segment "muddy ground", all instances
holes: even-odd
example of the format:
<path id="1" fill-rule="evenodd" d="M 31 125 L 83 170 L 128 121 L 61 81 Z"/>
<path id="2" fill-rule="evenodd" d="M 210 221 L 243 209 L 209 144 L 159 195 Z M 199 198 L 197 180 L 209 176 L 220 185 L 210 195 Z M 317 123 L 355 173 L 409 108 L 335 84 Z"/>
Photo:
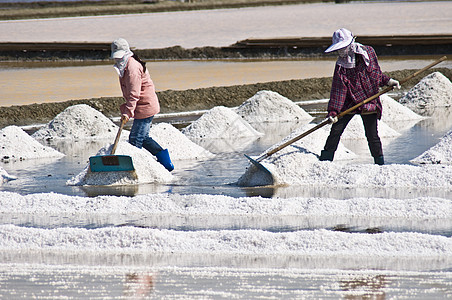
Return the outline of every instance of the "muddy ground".
<path id="1" fill-rule="evenodd" d="M 215 87 L 175 91 L 171 90 L 158 92 L 162 113 L 207 109 L 221 105 L 229 107 L 238 106 L 257 92 L 261 90 L 269 90 L 277 92 L 293 101 L 297 101 L 328 98 L 331 85 L 332 77 L 318 78 L 270 82 L 222 87 Z M 123 102 L 122 97 L 105 97 L 81 100 L 71 100 L 63 102 L 26 105 L 20 106 L 0 107 L 0 128 L 10 125 L 27 125 L 47 123 L 66 108 L 73 105 L 82 103 L 87 104 L 100 111 L 108 117 L 119 117 L 119 107 Z M 435 71 L 439 71 L 447 77 L 452 80 L 452 70 L 445 68 L 436 68 L 429 70 L 404 84 L 402 89 L 407 91 L 426 75 Z M 401 80 L 412 74 L 414 70 L 401 70 L 387 73 L 391 77 Z"/>

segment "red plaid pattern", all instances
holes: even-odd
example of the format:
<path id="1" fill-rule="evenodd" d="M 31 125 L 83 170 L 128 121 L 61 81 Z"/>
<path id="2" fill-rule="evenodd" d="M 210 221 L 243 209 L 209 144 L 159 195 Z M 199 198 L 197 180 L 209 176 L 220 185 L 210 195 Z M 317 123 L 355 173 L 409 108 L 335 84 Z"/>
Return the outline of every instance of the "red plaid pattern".
<path id="1" fill-rule="evenodd" d="M 378 61 L 376 54 L 373 48 L 369 46 L 365 46 L 370 60 L 369 66 L 366 66 L 361 55 L 356 55 L 356 68 L 343 68 L 336 63 L 328 107 L 328 116 L 336 115 L 378 93 L 381 86 L 387 85 L 390 77 L 382 73 Z M 382 106 L 379 97 L 357 109 L 354 113 L 373 112 L 377 112 L 379 120 L 381 118 Z"/>

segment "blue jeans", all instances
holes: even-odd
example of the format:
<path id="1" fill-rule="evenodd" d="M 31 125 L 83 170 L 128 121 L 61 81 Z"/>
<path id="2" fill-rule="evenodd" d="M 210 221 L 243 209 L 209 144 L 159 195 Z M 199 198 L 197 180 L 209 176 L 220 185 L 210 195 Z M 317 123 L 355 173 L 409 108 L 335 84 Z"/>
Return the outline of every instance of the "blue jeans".
<path id="1" fill-rule="evenodd" d="M 132 127 L 129 136 L 129 143 L 141 149 L 143 147 L 152 154 L 155 155 L 164 149 L 154 140 L 149 136 L 150 126 L 154 117 L 151 117 L 143 119 L 134 119 Z"/>

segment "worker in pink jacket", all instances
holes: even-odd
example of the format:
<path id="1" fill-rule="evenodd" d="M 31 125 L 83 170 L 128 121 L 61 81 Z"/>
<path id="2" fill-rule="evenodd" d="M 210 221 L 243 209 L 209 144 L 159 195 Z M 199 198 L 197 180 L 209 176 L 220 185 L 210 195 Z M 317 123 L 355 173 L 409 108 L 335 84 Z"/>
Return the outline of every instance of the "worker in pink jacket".
<path id="1" fill-rule="evenodd" d="M 123 97 L 126 102 L 120 106 L 121 116 L 121 120 L 127 122 L 130 118 L 134 119 L 129 138 L 129 143 L 141 149 L 143 147 L 151 153 L 156 156 L 158 162 L 160 162 L 167 170 L 171 171 L 175 168 L 172 163 L 167 149 L 163 149 L 156 141 L 149 136 L 149 132 L 153 117 L 160 111 L 160 106 L 153 82 L 146 67 L 145 62 L 141 61 L 139 57 L 131 51 L 128 42 L 122 38 L 117 38 L 111 45 L 111 57 L 116 60 L 114 67 L 118 73 Z"/>

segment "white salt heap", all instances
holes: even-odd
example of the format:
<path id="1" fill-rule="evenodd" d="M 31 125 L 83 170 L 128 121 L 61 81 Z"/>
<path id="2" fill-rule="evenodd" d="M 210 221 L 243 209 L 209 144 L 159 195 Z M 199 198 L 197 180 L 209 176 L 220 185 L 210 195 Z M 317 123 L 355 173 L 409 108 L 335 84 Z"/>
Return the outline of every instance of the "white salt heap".
<path id="1" fill-rule="evenodd" d="M 425 77 L 417 84 L 412 88 L 409 91 L 405 96 L 400 99 L 400 103 L 417 112 L 421 112 L 425 109 L 430 109 L 434 107 L 449 107 L 452 103 L 452 84 L 449 79 L 439 72 L 434 72 Z"/>
<path id="2" fill-rule="evenodd" d="M 420 155 L 409 162 L 419 164 L 445 164 L 452 165 L 452 130 L 448 131 L 441 139 L 439 143 L 435 145 Z"/>
<path id="3" fill-rule="evenodd" d="M 382 109 L 383 111 L 381 121 L 386 122 L 396 122 L 403 121 L 420 120 L 426 118 L 416 113 L 407 107 L 398 102 L 389 96 L 383 93 L 380 98 L 382 105 Z"/>
<path id="4" fill-rule="evenodd" d="M 236 113 L 232 109 L 222 106 L 217 106 L 204 113 L 201 117 L 182 130 L 185 135 L 192 140 L 203 139 L 226 139 L 226 140 L 244 137 L 252 137 L 257 138 L 263 134 L 251 127 L 251 125 L 244 120 Z"/>
<path id="5" fill-rule="evenodd" d="M 110 139 L 114 140 L 118 130 L 118 127 L 111 120 L 101 113 L 93 108 L 85 104 L 79 104 L 67 108 L 46 125 L 33 134 L 33 137 L 37 139 Z"/>
<path id="6" fill-rule="evenodd" d="M 276 122 L 283 122 L 303 120 L 311 120 L 314 118 L 310 115 L 291 100 L 275 92 L 263 90 L 258 92 L 252 97 L 247 100 L 235 110 L 241 117 L 249 123 Z"/>
<path id="7" fill-rule="evenodd" d="M 34 139 L 19 127 L 13 125 L 3 128 L 0 132 L 0 159 L 5 162 L 10 161 L 18 161 L 26 159 L 53 158 L 60 158 L 65 155 L 52 148 L 43 145 Z"/>
<path id="8" fill-rule="evenodd" d="M 206 158 L 215 156 L 207 150 L 196 144 L 189 139 L 182 133 L 176 128 L 170 124 L 166 123 L 157 123 L 159 124 L 152 125 L 150 131 L 149 135 L 159 143 L 164 149 L 168 149 L 170 156 L 172 160 L 184 160 Z"/>
<path id="9" fill-rule="evenodd" d="M 66 185 L 120 185 L 146 183 L 166 183 L 171 181 L 174 177 L 161 164 L 157 162 L 153 155 L 144 148 L 140 149 L 126 142 L 119 142 L 116 150 L 115 155 L 127 155 L 131 156 L 135 170 L 135 174 L 128 172 L 93 172 L 89 171 L 89 163 L 81 173 L 67 181 Z M 108 145 L 99 150 L 98 155 L 106 155 L 110 154 L 112 145 Z"/>

